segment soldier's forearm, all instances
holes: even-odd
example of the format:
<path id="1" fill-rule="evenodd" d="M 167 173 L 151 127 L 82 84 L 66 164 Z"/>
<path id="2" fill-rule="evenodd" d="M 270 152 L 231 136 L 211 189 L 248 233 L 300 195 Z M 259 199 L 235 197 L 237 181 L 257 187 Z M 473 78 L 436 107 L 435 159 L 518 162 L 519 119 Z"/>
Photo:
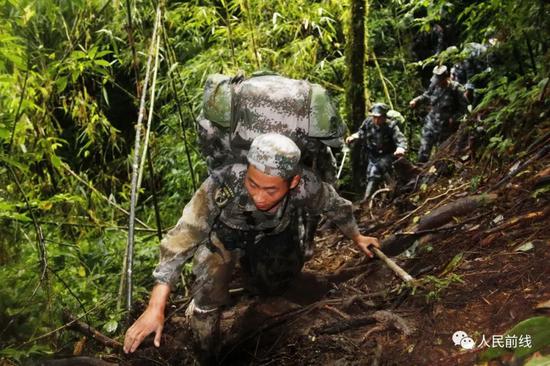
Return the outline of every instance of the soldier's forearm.
<path id="1" fill-rule="evenodd" d="M 164 313 L 165 307 L 169 297 L 171 290 L 170 285 L 163 283 L 157 283 L 154 288 L 153 288 L 148 306 L 148 309 L 162 313 Z"/>

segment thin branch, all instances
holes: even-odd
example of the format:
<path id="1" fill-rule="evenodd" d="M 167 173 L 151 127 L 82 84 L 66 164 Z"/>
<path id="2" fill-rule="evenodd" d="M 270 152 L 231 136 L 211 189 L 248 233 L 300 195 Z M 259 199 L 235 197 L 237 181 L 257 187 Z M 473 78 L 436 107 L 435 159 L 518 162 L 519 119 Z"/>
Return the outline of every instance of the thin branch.
<path id="1" fill-rule="evenodd" d="M 122 344 L 119 342 L 111 338 L 106 336 L 93 327 L 88 324 L 83 322 L 74 316 L 75 315 L 70 314 L 68 310 L 65 310 L 63 314 L 64 320 L 71 323 L 71 327 L 85 334 L 90 336 L 97 341 L 105 346 L 113 348 L 118 349 L 122 348 Z"/>
<path id="2" fill-rule="evenodd" d="M 15 183 L 23 197 L 25 204 L 30 215 L 35 229 L 36 235 L 37 244 L 39 255 L 39 260 L 41 264 L 41 270 L 40 283 L 46 278 L 47 264 L 47 253 L 45 245 L 45 241 L 43 233 L 40 225 L 37 219 L 31 206 L 27 196 L 24 191 L 16 174 L 10 165 L 4 164 L 10 172 L 14 179 Z"/>
<path id="3" fill-rule="evenodd" d="M 194 191 L 198 190 L 197 189 L 197 184 L 196 180 L 192 161 L 189 149 L 189 144 L 187 140 L 186 128 L 182 110 L 181 109 L 181 104 L 174 79 L 170 72 L 168 75 L 176 103 L 176 106 L 180 123 L 186 156 L 191 177 Z M 163 36 L 164 44 L 167 51 L 168 59 L 168 68 L 172 70 L 172 65 L 175 64 L 175 56 L 172 48 L 168 41 L 166 29 L 163 22 L 164 33 L 162 32 Z M 185 104 L 189 111 L 191 117 L 195 120 L 196 119 L 192 112 L 188 99 Z M 184 85 L 181 85 L 181 89 L 185 91 Z"/>
<path id="4" fill-rule="evenodd" d="M 84 184 L 101 198 L 106 201 L 111 205 L 123 213 L 129 216 L 130 214 L 128 211 L 113 202 L 102 193 L 94 187 L 89 183 L 87 182 L 71 169 L 66 163 L 62 163 L 61 165 L 67 172 L 73 176 L 79 181 Z M 142 221 L 136 218 L 135 220 L 145 228 L 150 230 L 154 230 Z"/>
<path id="5" fill-rule="evenodd" d="M 10 154 L 13 145 L 16 127 L 18 121 L 20 117 L 20 113 L 25 96 L 26 93 L 27 83 L 29 75 L 29 64 L 27 64 L 27 68 L 26 69 L 24 82 L 22 90 L 17 109 L 16 113 L 15 113 L 13 125 L 11 133 L 10 142 L 8 146 L 8 154 Z M 29 58 L 28 53 L 27 51 L 27 58 Z"/>
<path id="6" fill-rule="evenodd" d="M 393 108 L 393 104 L 386 83 L 385 78 L 383 74 L 377 59 L 376 54 L 372 51 L 372 56 L 381 82 L 383 87 L 384 94 L 391 108 L 392 110 Z"/>
<path id="7" fill-rule="evenodd" d="M 131 311 L 132 303 L 132 276 L 133 258 L 134 236 L 135 215 L 138 185 L 138 169 L 140 156 L 141 134 L 142 124 L 145 112 L 145 101 L 146 91 L 148 87 L 152 59 L 155 51 L 155 47 L 158 43 L 156 39 L 161 16 L 160 4 L 157 6 L 155 23 L 148 56 L 145 79 L 142 90 L 138 120 L 135 127 L 136 131 L 132 169 L 131 193 L 130 206 L 129 229 L 127 245 L 126 272 L 126 308 L 129 316 Z"/>
<path id="8" fill-rule="evenodd" d="M 415 213 L 423 207 L 429 202 L 437 199 L 443 197 L 447 196 L 447 194 L 453 191 L 460 190 L 470 184 L 466 183 L 462 185 L 454 188 L 450 188 L 445 191 L 444 193 L 427 199 L 419 206 L 415 209 L 410 212 L 402 218 L 396 221 L 395 224 L 399 223 L 403 221 Z"/>
<path id="9" fill-rule="evenodd" d="M 51 331 L 34 338 L 30 339 L 27 341 L 19 345 L 19 347 L 21 347 L 33 342 L 46 338 L 70 326 L 75 322 L 90 314 L 91 312 L 96 310 L 99 306 L 99 304 L 103 304 L 103 301 L 100 301 L 95 307 L 89 310 L 85 313 L 78 317 L 73 318 L 71 321 Z"/>

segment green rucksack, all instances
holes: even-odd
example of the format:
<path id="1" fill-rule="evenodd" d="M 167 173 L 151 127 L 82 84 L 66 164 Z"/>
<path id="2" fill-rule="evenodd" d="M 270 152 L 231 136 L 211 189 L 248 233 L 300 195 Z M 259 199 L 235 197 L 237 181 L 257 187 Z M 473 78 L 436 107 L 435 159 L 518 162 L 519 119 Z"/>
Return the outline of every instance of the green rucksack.
<path id="1" fill-rule="evenodd" d="M 342 121 L 327 92 L 322 86 L 302 80 L 292 79 L 273 74 L 257 74 L 247 79 L 240 77 L 231 77 L 219 74 L 210 74 L 207 79 L 204 90 L 202 111 L 198 119 L 200 149 L 211 171 L 227 164 L 246 161 L 246 154 L 253 139 L 263 133 L 275 132 L 285 135 L 294 140 L 301 150 L 304 164 L 325 175 L 334 175 L 336 170 L 330 147 L 339 148 L 343 145 L 343 136 L 347 128 Z M 332 178 L 326 177 L 327 182 Z"/>

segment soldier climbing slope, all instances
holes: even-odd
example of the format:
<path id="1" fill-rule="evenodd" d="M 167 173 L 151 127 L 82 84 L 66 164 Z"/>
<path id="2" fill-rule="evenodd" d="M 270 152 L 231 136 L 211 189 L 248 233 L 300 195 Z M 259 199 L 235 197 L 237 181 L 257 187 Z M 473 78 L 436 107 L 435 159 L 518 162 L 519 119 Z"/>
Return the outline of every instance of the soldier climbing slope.
<path id="1" fill-rule="evenodd" d="M 343 136 L 347 128 L 342 121 L 327 92 L 322 86 L 302 80 L 291 79 L 280 75 L 262 72 L 254 74 L 249 79 L 239 75 L 234 77 L 218 74 L 209 75 L 205 84 L 202 110 L 197 121 L 199 128 L 199 146 L 208 166 L 210 172 L 230 164 L 239 162 L 246 163 L 247 152 L 254 138 L 264 133 L 278 133 L 291 138 L 301 150 L 301 164 L 309 168 L 324 181 L 333 184 L 336 180 L 336 161 L 331 149 L 343 147 Z M 304 242 L 306 257 L 310 258 L 314 250 L 314 237 L 320 217 L 316 215 L 305 215 L 306 235 Z"/>
<path id="2" fill-rule="evenodd" d="M 142 315 L 127 331 L 124 344 L 124 352 L 133 352 L 148 334 L 155 332 L 155 345 L 159 346 L 164 320 L 164 310 L 170 293 L 178 281 L 182 265 L 194 255 L 194 273 L 196 277 L 193 295 L 190 324 L 203 355 L 213 357 L 219 344 L 219 328 L 220 310 L 227 302 L 229 297 L 228 288 L 236 261 L 240 258 L 241 264 L 262 290 L 269 292 L 282 290 L 295 275 L 301 271 L 303 260 L 299 242 L 303 233 L 299 211 L 303 210 L 317 214 L 324 214 L 365 253 L 372 257 L 369 246 L 380 247 L 377 238 L 361 235 L 353 215 L 351 202 L 340 197 L 331 185 L 321 181 L 315 174 L 299 165 L 301 151 L 291 139 L 278 134 L 264 134 L 255 138 L 247 155 L 248 165 L 238 164 L 229 165 L 219 170 L 207 179 L 186 206 L 176 227 L 170 231 L 160 244 L 160 261 L 154 272 L 156 283 L 148 306 Z"/>
<path id="3" fill-rule="evenodd" d="M 366 174 L 366 189 L 363 201 L 367 200 L 375 190 L 386 174 L 391 173 L 393 160 L 394 162 L 395 157 L 403 156 L 407 148 L 407 143 L 405 138 L 400 129 L 396 120 L 388 119 L 388 113 L 389 107 L 383 103 L 375 103 L 372 108 L 369 117 L 363 122 L 358 131 L 347 138 L 345 143 L 351 143 L 357 140 L 363 144 L 363 151 L 368 162 Z"/>
<path id="4" fill-rule="evenodd" d="M 451 80 L 446 66 L 442 65 L 434 68 L 430 86 L 428 90 L 421 95 L 411 100 L 409 104 L 411 108 L 415 108 L 420 103 L 429 103 L 430 109 L 426 116 L 422 130 L 421 145 L 418 154 L 418 162 L 426 162 L 429 158 L 433 146 L 438 144 L 443 141 L 458 128 L 458 120 L 467 110 L 467 101 L 464 95 L 464 88 L 459 84 Z"/>

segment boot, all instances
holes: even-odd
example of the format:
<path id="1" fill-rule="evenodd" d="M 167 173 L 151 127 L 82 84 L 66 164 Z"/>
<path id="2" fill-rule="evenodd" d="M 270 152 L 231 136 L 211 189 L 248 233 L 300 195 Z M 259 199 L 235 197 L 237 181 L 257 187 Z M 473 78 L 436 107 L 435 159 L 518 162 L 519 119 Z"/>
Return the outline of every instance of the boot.
<path id="1" fill-rule="evenodd" d="M 216 365 L 220 348 L 220 312 L 218 308 L 207 310 L 199 309 L 195 304 L 190 321 L 190 326 L 193 332 L 198 350 L 199 362 L 202 365 Z"/>

